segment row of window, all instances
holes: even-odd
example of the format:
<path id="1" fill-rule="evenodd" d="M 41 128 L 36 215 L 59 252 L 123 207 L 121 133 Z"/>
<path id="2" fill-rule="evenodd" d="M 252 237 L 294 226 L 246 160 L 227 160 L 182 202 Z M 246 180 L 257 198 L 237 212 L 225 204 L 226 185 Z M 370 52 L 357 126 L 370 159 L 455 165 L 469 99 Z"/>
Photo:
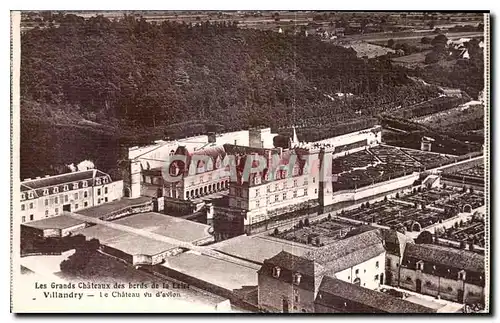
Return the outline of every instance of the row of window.
<path id="1" fill-rule="evenodd" d="M 110 180 L 106 177 L 104 177 L 101 182 L 101 178 L 96 178 L 96 185 L 102 185 L 102 183 L 107 184 Z M 72 188 L 73 190 L 81 188 L 80 187 L 80 183 L 77 182 L 72 184 Z M 59 188 L 60 187 L 56 186 L 52 188 L 52 193 L 54 194 L 59 193 Z M 65 192 L 69 190 L 70 184 L 67 184 L 63 186 L 63 191 Z M 43 196 L 49 195 L 49 188 L 45 188 L 43 191 Z M 33 197 L 34 199 L 34 193 L 35 192 L 32 191 L 28 192 L 28 198 L 32 199 Z M 88 182 L 86 181 L 82 181 L 81 183 L 83 188 L 89 187 L 88 186 Z M 27 199 L 25 193 L 21 193 L 21 200 Z"/>
<path id="2" fill-rule="evenodd" d="M 55 208 L 54 211 L 54 213 L 56 216 L 59 215 L 59 208 Z M 88 202 L 86 201 L 83 202 L 83 206 L 84 208 L 88 207 Z M 79 209 L 79 205 L 78 203 L 74 205 L 74 210 L 78 210 Z M 45 217 L 48 217 L 49 215 L 49 210 L 45 210 Z M 34 214 L 30 214 L 29 217 L 30 221 L 33 221 L 34 216 L 32 215 Z M 26 222 L 26 216 L 22 216 L 22 223 Z"/>
<path id="3" fill-rule="evenodd" d="M 274 191 L 276 191 L 280 190 L 279 183 L 276 183 L 274 186 Z M 298 185 L 298 180 L 296 179 L 294 179 L 293 183 L 293 187 L 297 187 Z M 284 182 L 282 186 L 282 189 L 287 189 L 287 182 Z M 302 185 L 308 185 L 308 180 L 307 176 L 304 180 L 304 184 Z M 271 192 L 271 185 L 268 185 L 267 188 L 267 192 Z M 259 190 L 256 190 L 256 196 L 259 196 Z M 315 179 L 313 176 L 313 183 L 315 183 Z"/>
<path id="4" fill-rule="evenodd" d="M 89 192 L 84 190 L 83 194 L 83 198 L 88 198 Z M 57 195 L 54 199 L 54 204 L 59 204 L 59 198 Z M 69 201 L 69 197 L 68 195 L 64 195 L 64 202 L 68 202 Z M 34 203 L 30 201 L 29 205 L 29 209 L 33 209 L 34 205 Z M 44 205 L 47 206 L 49 205 L 49 199 L 45 199 L 44 201 Z M 21 204 L 21 211 L 25 211 L 26 207 L 25 204 Z M 108 187 L 104 187 L 104 194 L 108 194 Z M 101 194 L 101 189 L 97 189 L 97 195 L 100 196 Z M 74 193 L 74 199 L 77 200 L 78 198 L 78 193 Z M 62 201 L 62 197 L 61 195 L 61 199 Z"/>

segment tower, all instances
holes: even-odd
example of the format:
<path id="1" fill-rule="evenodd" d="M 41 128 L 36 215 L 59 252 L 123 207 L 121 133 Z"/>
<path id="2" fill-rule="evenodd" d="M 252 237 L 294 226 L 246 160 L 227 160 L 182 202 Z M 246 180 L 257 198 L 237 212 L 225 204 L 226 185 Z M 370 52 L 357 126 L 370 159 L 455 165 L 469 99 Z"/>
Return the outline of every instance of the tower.
<path id="1" fill-rule="evenodd" d="M 123 183 L 124 195 L 125 197 L 134 198 L 140 197 L 141 189 L 141 182 L 140 184 L 141 176 L 141 166 L 140 161 L 136 160 L 128 160 L 123 170 Z"/>

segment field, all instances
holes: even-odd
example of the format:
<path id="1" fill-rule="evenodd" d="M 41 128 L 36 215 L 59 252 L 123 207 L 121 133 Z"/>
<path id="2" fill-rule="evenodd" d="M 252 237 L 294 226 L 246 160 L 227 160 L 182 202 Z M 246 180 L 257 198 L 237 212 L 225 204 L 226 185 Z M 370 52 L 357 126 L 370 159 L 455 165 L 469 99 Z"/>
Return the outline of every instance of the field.
<path id="1" fill-rule="evenodd" d="M 403 56 L 394 58 L 392 58 L 392 61 L 397 64 L 406 66 L 424 64 L 425 60 L 425 56 L 430 52 L 426 50 L 421 52 Z"/>
<path id="2" fill-rule="evenodd" d="M 454 108 L 419 117 L 412 118 L 413 121 L 428 127 L 445 131 L 455 132 L 458 130 L 463 132 L 480 129 L 484 128 L 484 107 L 480 101 L 471 101 Z"/>

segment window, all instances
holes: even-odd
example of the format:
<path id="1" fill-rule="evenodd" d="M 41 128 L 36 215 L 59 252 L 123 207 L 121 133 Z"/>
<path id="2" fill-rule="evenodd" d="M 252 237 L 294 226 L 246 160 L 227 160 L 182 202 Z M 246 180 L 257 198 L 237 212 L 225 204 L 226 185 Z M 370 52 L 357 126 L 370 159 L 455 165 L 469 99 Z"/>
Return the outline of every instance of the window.
<path id="1" fill-rule="evenodd" d="M 464 272 L 463 270 L 459 272 L 458 275 L 458 279 L 461 280 L 465 280 L 465 270 Z"/>
<path id="2" fill-rule="evenodd" d="M 104 194 L 107 194 L 108 192 L 108 187 L 105 187 L 104 190 Z"/>
<path id="3" fill-rule="evenodd" d="M 318 192 L 317 188 L 316 190 L 315 188 L 315 194 L 319 193 Z"/>
<path id="4" fill-rule="evenodd" d="M 296 198 L 297 196 L 297 191 L 295 191 L 297 190 L 293 191 L 293 198 Z"/>
<path id="5" fill-rule="evenodd" d="M 378 274 L 374 276 L 374 280 L 377 281 L 379 279 L 379 275 Z"/>
<path id="6" fill-rule="evenodd" d="M 84 191 L 83 195 L 84 193 L 84 198 L 87 198 L 88 197 L 88 193 L 89 192 L 85 191 Z"/>
<path id="7" fill-rule="evenodd" d="M 366 269 L 364 269 L 364 273 L 366 273 Z"/>
<path id="8" fill-rule="evenodd" d="M 45 216 L 48 217 L 49 211 L 47 210 L 45 210 Z"/>
<path id="9" fill-rule="evenodd" d="M 57 215 L 59 213 L 59 209 L 57 208 L 55 208 L 55 214 Z"/>
<path id="10" fill-rule="evenodd" d="M 58 187 L 54 187 L 53 190 L 54 193 L 58 193 L 59 192 L 59 188 Z"/>
<path id="11" fill-rule="evenodd" d="M 68 189 L 68 185 L 64 185 L 63 189 L 64 191 L 68 191 L 69 187 Z"/>
<path id="12" fill-rule="evenodd" d="M 260 190 L 258 188 L 255 193 L 256 193 L 255 196 L 258 197 L 259 197 Z"/>
<path id="13" fill-rule="evenodd" d="M 97 195 L 100 196 L 101 194 L 101 189 L 98 189 L 97 191 Z"/>
<path id="14" fill-rule="evenodd" d="M 32 215 L 31 213 L 29 217 L 31 222 L 32 220 L 33 222 L 34 217 L 33 213 Z"/>
<path id="15" fill-rule="evenodd" d="M 286 200 L 287 198 L 287 194 L 286 193 L 287 192 L 283 193 L 283 200 Z"/>
<path id="16" fill-rule="evenodd" d="M 407 276 L 406 279 L 407 282 L 411 282 L 412 280 L 413 279 L 409 276 Z"/>
<path id="17" fill-rule="evenodd" d="M 257 208 L 260 207 L 260 202 L 258 199 L 256 202 L 256 206 Z"/>
<path id="18" fill-rule="evenodd" d="M 84 207 L 87 207 L 88 206 L 88 202 L 86 200 L 84 203 Z"/>
<path id="19" fill-rule="evenodd" d="M 78 209 L 79 205 L 77 204 L 75 204 L 75 210 Z"/>
<path id="20" fill-rule="evenodd" d="M 275 184 L 275 191 L 279 190 L 278 189 L 278 184 Z"/>
<path id="21" fill-rule="evenodd" d="M 64 197 L 64 201 L 67 202 L 68 202 L 69 198 L 68 195 L 65 195 Z"/>
<path id="22" fill-rule="evenodd" d="M 88 185 L 87 181 L 83 181 L 82 183 L 82 187 L 84 187 L 84 188 L 88 187 Z"/>
<path id="23" fill-rule="evenodd" d="M 34 205 L 32 202 L 30 203 L 29 204 L 29 209 L 33 209 Z"/>
<path id="24" fill-rule="evenodd" d="M 105 202 L 108 202 L 108 197 L 105 197 Z"/>
<path id="25" fill-rule="evenodd" d="M 299 273 L 295 273 L 293 277 L 293 283 L 297 285 L 299 285 L 301 281 L 301 274 Z"/>
<path id="26" fill-rule="evenodd" d="M 315 177 L 312 178 L 312 179 L 313 184 L 314 183 L 316 182 Z"/>
<path id="27" fill-rule="evenodd" d="M 106 185 L 108 182 L 108 178 L 107 177 L 103 179 L 103 181 Z"/>
<path id="28" fill-rule="evenodd" d="M 275 195 L 275 202 L 278 202 L 278 195 Z"/>
<path id="29" fill-rule="evenodd" d="M 304 189 L 304 196 L 307 196 L 308 194 L 308 190 L 306 189 Z"/>
<path id="30" fill-rule="evenodd" d="M 454 291 L 452 290 L 454 289 L 450 286 L 446 289 L 450 292 Z M 469 291 L 469 296 L 471 294 Z"/>
<path id="31" fill-rule="evenodd" d="M 359 274 L 359 269 L 356 269 L 355 272 L 356 275 Z"/>
<path id="32" fill-rule="evenodd" d="M 25 209 L 25 204 L 21 204 L 21 211 L 24 211 Z"/>
<path id="33" fill-rule="evenodd" d="M 419 261 L 415 264 L 417 265 L 417 270 L 423 270 L 424 265 L 423 261 Z"/>
<path id="34" fill-rule="evenodd" d="M 101 180 L 102 179 L 98 178 L 96 180 L 96 185 L 101 185 Z"/>
<path id="35" fill-rule="evenodd" d="M 74 199 L 77 200 L 78 198 L 78 193 L 74 193 Z"/>
<path id="36" fill-rule="evenodd" d="M 26 222 L 26 217 L 24 216 L 22 216 L 22 223 Z"/>
<path id="37" fill-rule="evenodd" d="M 48 189 L 44 189 L 43 192 L 43 194 L 44 196 L 49 194 L 49 190 Z"/>
<path id="38" fill-rule="evenodd" d="M 294 180 L 293 185 L 295 188 L 297 185 L 297 180 Z"/>
<path id="39" fill-rule="evenodd" d="M 294 297 L 295 301 L 295 302 L 299 302 L 299 296 L 297 295 Z"/>
<path id="40" fill-rule="evenodd" d="M 46 207 L 47 206 L 49 205 L 49 199 L 45 199 L 44 203 Z"/>
<path id="41" fill-rule="evenodd" d="M 304 180 L 304 185 L 308 185 L 308 180 L 306 177 Z"/>
<path id="42" fill-rule="evenodd" d="M 77 183 L 73 183 L 73 189 L 78 189 L 79 188 L 79 184 Z"/>
<path id="43" fill-rule="evenodd" d="M 54 203 L 57 204 L 58 204 L 58 199 L 57 195 L 54 199 Z"/>
<path id="44" fill-rule="evenodd" d="M 26 197 L 24 193 L 21 193 L 21 200 L 24 200 Z"/>
<path id="45" fill-rule="evenodd" d="M 375 263 L 376 268 L 379 268 L 379 261 L 376 261 L 376 265 Z"/>
<path id="46" fill-rule="evenodd" d="M 274 266 L 273 271 L 272 273 L 273 277 L 278 278 L 280 275 L 281 269 L 279 267 L 275 267 Z"/>
<path id="47" fill-rule="evenodd" d="M 30 199 L 34 198 L 34 193 L 33 192 L 29 192 L 28 195 Z"/>

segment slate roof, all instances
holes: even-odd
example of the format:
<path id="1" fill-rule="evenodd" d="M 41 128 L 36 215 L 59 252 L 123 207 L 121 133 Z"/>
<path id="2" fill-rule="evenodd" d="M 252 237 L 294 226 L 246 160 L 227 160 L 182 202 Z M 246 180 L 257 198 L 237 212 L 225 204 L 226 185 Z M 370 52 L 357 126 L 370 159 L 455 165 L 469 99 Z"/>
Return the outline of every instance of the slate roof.
<path id="1" fill-rule="evenodd" d="M 407 244 L 404 256 L 404 260 L 412 258 L 446 266 L 472 272 L 485 272 L 485 267 L 484 256 L 467 250 L 446 247 L 442 246 L 426 244 Z"/>
<path id="2" fill-rule="evenodd" d="M 301 276 L 300 282 L 295 285 L 303 289 L 311 291 L 315 291 L 316 282 L 316 278 L 320 276 L 324 271 L 323 267 L 315 262 L 292 254 L 285 251 L 282 251 L 275 256 L 269 259 L 264 260 L 264 265 L 258 270 L 258 275 L 265 275 L 269 277 L 273 277 L 273 270 L 276 266 L 280 268 L 280 272 L 279 277 L 274 278 L 289 284 L 294 284 L 293 280 L 294 274 L 299 273 Z"/>
<path id="3" fill-rule="evenodd" d="M 385 251 L 381 234 L 377 229 L 372 231 L 369 231 L 344 239 L 336 241 L 336 242 L 305 254 L 304 257 L 310 260 L 313 260 L 326 267 L 329 271 L 338 272 L 371 259 L 379 255 Z"/>
<path id="4" fill-rule="evenodd" d="M 397 298 L 384 293 L 365 288 L 360 286 L 339 280 L 328 276 L 324 276 L 320 285 L 318 294 L 314 303 L 329 307 L 337 307 L 331 301 L 330 295 L 339 298 L 355 303 L 362 304 L 369 307 L 364 311 L 374 313 L 435 313 L 436 310 L 414 303 Z"/>
<path id="5" fill-rule="evenodd" d="M 36 189 L 58 185 L 63 184 L 70 182 L 83 181 L 81 180 L 92 179 L 94 175 L 94 169 L 88 170 L 78 172 L 74 172 L 53 176 L 37 179 L 33 179 L 26 181 L 22 181 L 22 186 L 28 187 L 30 189 Z"/>

